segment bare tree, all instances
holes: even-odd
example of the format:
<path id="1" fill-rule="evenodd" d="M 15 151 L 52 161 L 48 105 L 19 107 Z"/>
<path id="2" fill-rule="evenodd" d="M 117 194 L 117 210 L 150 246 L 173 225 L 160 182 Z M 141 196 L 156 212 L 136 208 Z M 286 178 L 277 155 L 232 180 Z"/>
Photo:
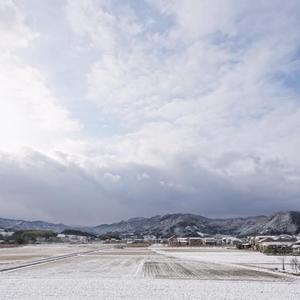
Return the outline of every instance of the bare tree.
<path id="1" fill-rule="evenodd" d="M 282 265 L 282 271 L 285 271 L 285 259 L 286 261 L 285 257 L 286 259 L 285 255 L 282 255 L 281 259 Z"/>
<path id="2" fill-rule="evenodd" d="M 293 269 L 295 273 L 300 273 L 300 260 L 299 262 L 297 257 L 293 257 L 290 262 Z"/>

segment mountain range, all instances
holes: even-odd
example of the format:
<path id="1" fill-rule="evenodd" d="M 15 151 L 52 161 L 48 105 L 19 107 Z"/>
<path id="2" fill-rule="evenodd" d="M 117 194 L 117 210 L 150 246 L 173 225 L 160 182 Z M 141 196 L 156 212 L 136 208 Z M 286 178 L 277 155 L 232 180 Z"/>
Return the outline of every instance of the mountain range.
<path id="1" fill-rule="evenodd" d="M 300 211 L 289 211 L 287 212 L 279 212 L 269 216 L 257 216 L 237 218 L 207 218 L 199 215 L 191 214 L 169 214 L 161 216 L 159 215 L 153 217 L 147 218 L 142 217 L 134 218 L 116 223 L 108 224 L 104 224 L 92 227 L 75 226 L 71 226 L 63 224 L 57 224 L 40 221 L 30 221 L 6 219 L 0 218 L 0 228 L 7 229 L 21 230 L 30 229 L 36 229 L 51 230 L 57 232 L 61 232 L 66 229 L 76 229 L 100 235 L 110 232 L 118 233 L 124 235 L 128 235 L 132 234 L 139 235 L 153 235 L 161 237 L 167 237 L 174 234 L 178 236 L 187 236 L 221 234 L 241 236 L 263 234 L 296 234 L 300 233 Z"/>

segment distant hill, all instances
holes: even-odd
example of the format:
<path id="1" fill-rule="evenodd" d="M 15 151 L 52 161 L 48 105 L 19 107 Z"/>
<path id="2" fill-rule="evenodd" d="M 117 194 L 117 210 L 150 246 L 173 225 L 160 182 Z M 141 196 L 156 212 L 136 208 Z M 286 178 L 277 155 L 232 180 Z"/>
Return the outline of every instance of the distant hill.
<path id="1" fill-rule="evenodd" d="M 68 226 L 63 224 L 58 224 L 50 223 L 42 221 L 28 221 L 20 220 L 6 219 L 0 218 L 0 228 L 6 229 L 23 230 L 27 230 L 31 229 L 38 230 L 48 230 L 56 232 L 60 232 L 66 229 L 72 228 L 72 226 Z"/>
<path id="2" fill-rule="evenodd" d="M 172 235 L 183 236 L 214 234 L 229 234 L 242 236 L 260 234 L 279 234 L 283 233 L 290 234 L 295 234 L 300 233 L 300 211 L 290 211 L 288 212 L 280 212 L 270 216 L 258 216 L 239 218 L 207 218 L 199 215 L 189 214 L 169 214 L 161 216 L 159 215 L 148 218 L 139 217 L 111 224 L 104 224 L 93 227 L 70 226 L 62 224 L 54 224 L 41 221 L 31 221 L 0 219 L 0 228 L 11 228 L 19 230 L 32 229 L 51 230 L 57 232 L 61 232 L 68 229 L 76 229 L 95 234 L 104 234 L 109 232 L 113 232 L 123 234 L 128 234 L 132 233 L 141 235 L 150 234 L 158 236 L 167 237 Z"/>
<path id="3" fill-rule="evenodd" d="M 174 234 L 179 236 L 183 236 L 207 234 L 222 234 L 243 235 L 266 234 L 277 234 L 284 233 L 293 234 L 300 233 L 300 212 L 291 211 L 289 212 L 280 212 L 268 217 L 269 216 L 259 216 L 240 218 L 235 218 L 217 219 L 207 218 L 199 215 L 187 214 L 170 214 L 162 216 L 156 216 L 149 218 L 134 218 L 127 221 L 122 221 L 118 223 L 100 225 L 93 228 L 94 232 L 100 234 L 108 232 L 113 232 L 126 233 L 131 232 L 145 234 L 152 234 L 160 236 L 169 236 Z"/>

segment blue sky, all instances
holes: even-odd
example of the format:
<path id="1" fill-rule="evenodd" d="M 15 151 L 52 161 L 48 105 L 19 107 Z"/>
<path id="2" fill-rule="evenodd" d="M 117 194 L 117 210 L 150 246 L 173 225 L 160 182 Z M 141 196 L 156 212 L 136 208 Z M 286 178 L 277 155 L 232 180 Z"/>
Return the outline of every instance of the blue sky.
<path id="1" fill-rule="evenodd" d="M 7 1 L 0 3 L 0 83 L 0 201 L 2 217 L 44 220 L 77 224 L 96 224 L 134 217 L 176 212 L 189 212 L 219 217 L 267 214 L 281 210 L 300 210 L 300 103 L 299 98 L 300 50 L 300 5 L 299 1 L 208 1 L 203 0 L 87 1 Z"/>

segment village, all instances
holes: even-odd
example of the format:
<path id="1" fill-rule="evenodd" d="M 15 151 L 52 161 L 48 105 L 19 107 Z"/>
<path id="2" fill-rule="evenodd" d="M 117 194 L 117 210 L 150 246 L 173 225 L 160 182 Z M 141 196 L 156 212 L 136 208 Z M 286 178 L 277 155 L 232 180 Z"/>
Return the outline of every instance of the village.
<path id="1" fill-rule="evenodd" d="M 229 236 L 217 236 L 219 235 L 211 237 L 185 237 L 185 238 L 173 236 L 168 239 L 168 246 L 177 247 L 185 246 L 186 247 L 200 246 L 207 247 L 235 247 L 241 250 L 245 249 L 259 251 L 266 254 L 272 254 L 276 255 L 285 254 L 289 254 L 300 255 L 300 236 L 284 235 L 269 235 L 249 236 L 244 238 L 240 238 Z"/>
<path id="2" fill-rule="evenodd" d="M 240 237 L 225 235 L 207 235 L 183 237 L 173 235 L 169 237 L 160 237 L 150 234 L 143 235 L 132 233 L 123 234 L 113 233 L 107 233 L 103 235 L 96 235 L 78 230 L 67 230 L 60 233 L 44 230 L 28 230 L 16 231 L 5 229 L 0 229 L 0 248 L 29 244 L 54 243 L 87 244 L 91 243 L 114 244 L 119 248 L 130 247 L 148 247 L 152 245 L 159 245 L 165 247 L 215 247 L 257 251 L 270 255 L 300 255 L 300 235 L 290 235 L 286 234 L 276 235 L 263 235 Z"/>

